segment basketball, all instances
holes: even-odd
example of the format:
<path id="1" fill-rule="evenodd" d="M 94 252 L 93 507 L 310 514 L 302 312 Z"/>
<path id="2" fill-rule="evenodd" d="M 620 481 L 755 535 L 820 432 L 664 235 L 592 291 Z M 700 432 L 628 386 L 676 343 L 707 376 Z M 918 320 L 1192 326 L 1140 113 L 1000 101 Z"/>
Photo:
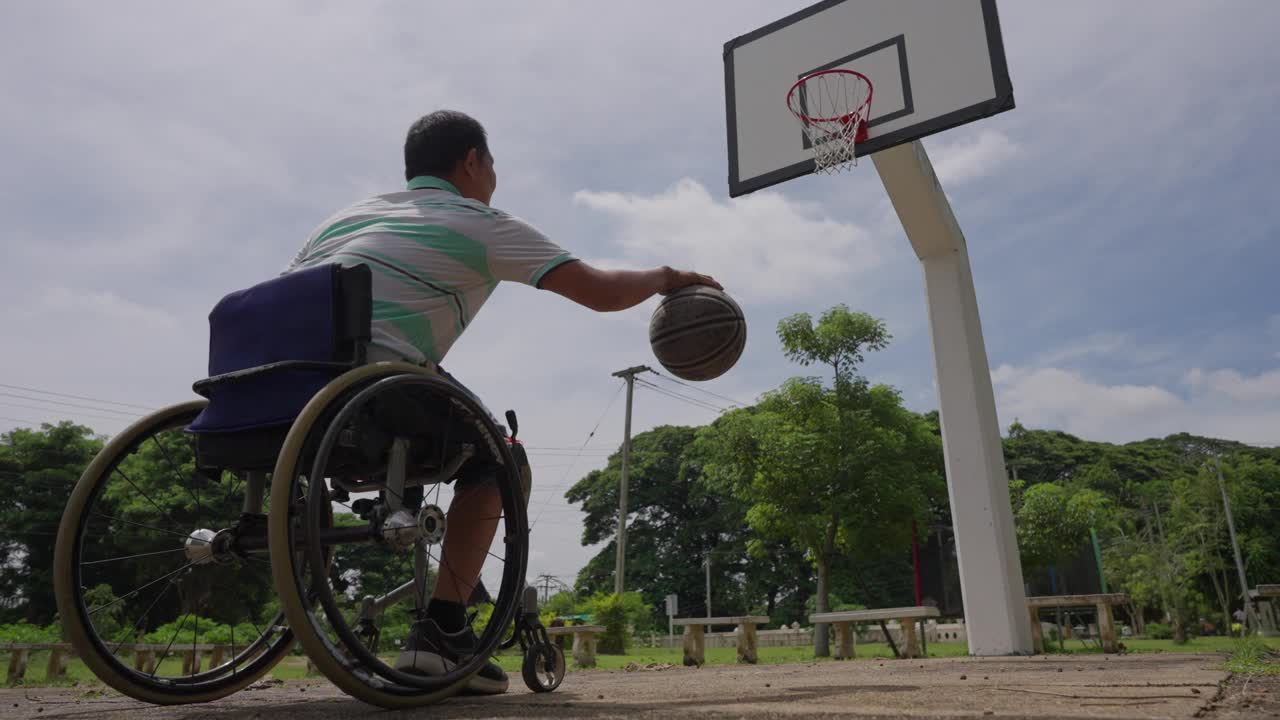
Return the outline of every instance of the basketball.
<path id="1" fill-rule="evenodd" d="M 649 339 L 654 356 L 665 369 L 681 379 L 699 381 L 711 380 L 725 373 L 735 365 L 745 346 L 746 328 L 744 315 L 737 303 L 725 293 L 708 286 L 697 285 L 681 289 L 665 297 L 651 316 L 649 328 Z"/>

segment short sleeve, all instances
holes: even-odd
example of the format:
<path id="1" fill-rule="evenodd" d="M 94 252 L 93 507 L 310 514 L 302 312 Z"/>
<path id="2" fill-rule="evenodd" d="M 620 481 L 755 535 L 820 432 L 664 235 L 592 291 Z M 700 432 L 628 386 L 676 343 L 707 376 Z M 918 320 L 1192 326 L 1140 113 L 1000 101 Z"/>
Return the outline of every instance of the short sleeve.
<path id="1" fill-rule="evenodd" d="M 548 272 L 556 267 L 576 259 L 568 252 L 554 243 L 537 229 L 520 219 L 503 213 L 497 213 L 488 229 L 487 255 L 490 272 L 497 280 L 517 282 L 537 287 Z"/>

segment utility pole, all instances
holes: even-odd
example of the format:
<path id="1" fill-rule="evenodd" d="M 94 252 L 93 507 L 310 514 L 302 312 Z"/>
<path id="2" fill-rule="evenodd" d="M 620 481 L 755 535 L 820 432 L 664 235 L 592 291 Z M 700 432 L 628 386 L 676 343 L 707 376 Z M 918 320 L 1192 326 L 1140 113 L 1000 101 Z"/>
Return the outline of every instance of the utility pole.
<path id="1" fill-rule="evenodd" d="M 616 547 L 615 594 L 622 595 L 624 589 L 626 528 L 628 489 L 629 453 L 631 434 L 631 421 L 635 375 L 644 372 L 651 372 L 650 368 L 642 365 L 633 367 L 613 373 L 613 377 L 621 377 L 627 382 L 626 407 L 619 502 L 620 502 Z"/>
<path id="2" fill-rule="evenodd" d="M 1241 636 L 1247 636 L 1250 629 L 1257 625 L 1249 598 L 1249 590 L 1241 553 L 1238 542 L 1228 495 L 1226 491 L 1221 468 L 1219 455 L 1215 453 L 1214 457 L 1217 480 L 1222 497 L 1237 570 L 1242 591 L 1245 615 L 1245 621 Z M 1230 617 L 1225 620 L 1230 630 Z"/>
<path id="3" fill-rule="evenodd" d="M 544 606 L 549 601 L 549 591 L 551 583 L 555 578 L 548 574 L 542 574 L 538 576 L 537 581 L 542 581 L 543 593 L 543 598 L 542 602 Z"/>

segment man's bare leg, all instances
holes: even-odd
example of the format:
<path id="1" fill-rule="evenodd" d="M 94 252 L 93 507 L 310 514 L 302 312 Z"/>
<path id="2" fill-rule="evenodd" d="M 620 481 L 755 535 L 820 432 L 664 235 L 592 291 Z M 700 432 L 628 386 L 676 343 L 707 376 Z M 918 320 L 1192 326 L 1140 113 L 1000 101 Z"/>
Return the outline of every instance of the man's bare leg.
<path id="1" fill-rule="evenodd" d="M 438 576 L 432 600 L 458 604 L 464 607 L 478 581 L 481 570 L 490 550 L 502 512 L 501 496 L 495 483 L 490 482 L 457 490 L 450 505 Z M 451 631 L 457 628 L 446 628 Z"/>
<path id="2" fill-rule="evenodd" d="M 501 495 L 493 481 L 457 489 L 450 505 L 436 586 L 425 613 L 427 621 L 416 622 L 405 648 L 397 659 L 396 666 L 401 671 L 437 675 L 447 672 L 451 662 L 459 662 L 470 653 L 475 636 L 467 634 L 465 606 L 479 580 L 480 572 L 488 555 L 502 511 Z M 463 694 L 496 694 L 507 691 L 509 679 L 500 666 L 490 661 L 468 680 Z"/>

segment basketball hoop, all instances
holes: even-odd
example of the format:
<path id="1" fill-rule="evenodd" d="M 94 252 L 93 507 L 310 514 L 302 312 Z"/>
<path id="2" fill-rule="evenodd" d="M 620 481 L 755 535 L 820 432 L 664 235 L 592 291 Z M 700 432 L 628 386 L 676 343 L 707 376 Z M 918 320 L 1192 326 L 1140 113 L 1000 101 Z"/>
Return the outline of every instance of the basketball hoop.
<path id="1" fill-rule="evenodd" d="M 787 95 L 787 107 L 800 123 L 813 151 L 816 173 L 833 174 L 857 165 L 856 144 L 867 140 L 867 131 L 872 95 L 872 85 L 865 75 L 851 70 L 835 69 L 812 73 L 800 79 L 792 86 Z"/>

